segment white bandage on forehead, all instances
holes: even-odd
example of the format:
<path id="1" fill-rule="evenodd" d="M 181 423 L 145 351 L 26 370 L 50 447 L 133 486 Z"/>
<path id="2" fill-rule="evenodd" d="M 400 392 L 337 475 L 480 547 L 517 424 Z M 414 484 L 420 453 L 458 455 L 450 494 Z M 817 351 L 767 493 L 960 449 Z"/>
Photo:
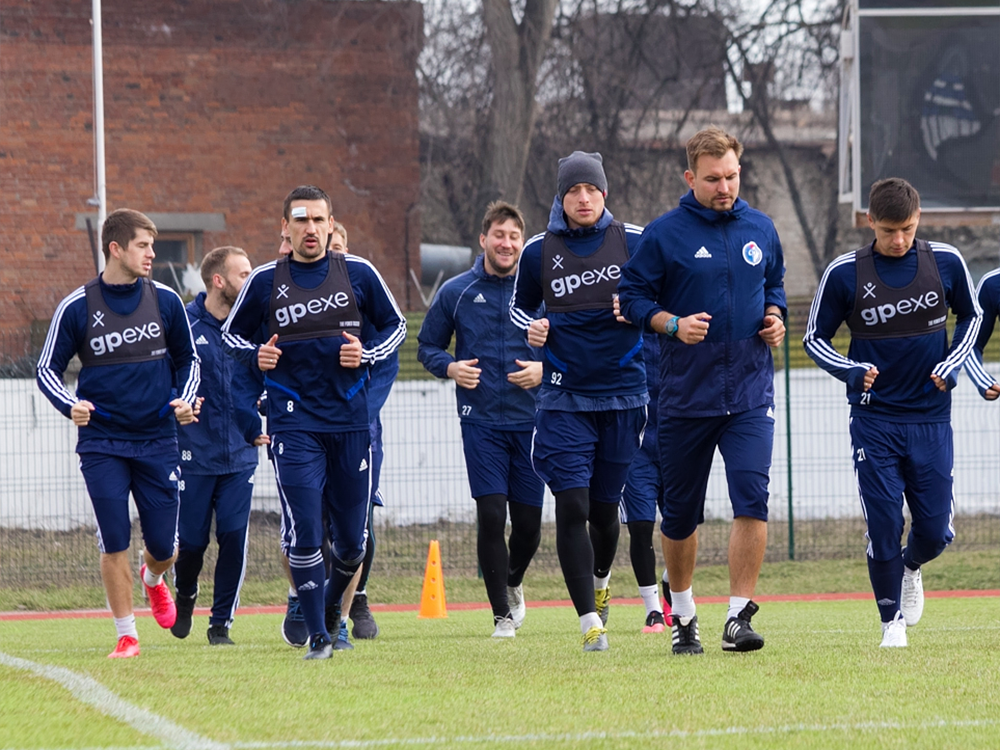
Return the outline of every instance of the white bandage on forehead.
<path id="1" fill-rule="evenodd" d="M 307 218 L 308 214 L 306 207 L 300 206 L 291 209 L 290 214 L 292 218 Z"/>

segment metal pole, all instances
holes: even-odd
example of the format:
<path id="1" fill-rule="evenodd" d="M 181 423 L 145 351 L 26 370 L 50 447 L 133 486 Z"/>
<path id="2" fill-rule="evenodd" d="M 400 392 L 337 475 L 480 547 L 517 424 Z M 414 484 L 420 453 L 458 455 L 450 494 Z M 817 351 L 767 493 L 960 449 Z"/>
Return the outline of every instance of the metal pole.
<path id="1" fill-rule="evenodd" d="M 96 179 L 96 198 L 98 210 L 97 235 L 98 246 L 102 247 L 101 235 L 107 214 L 104 125 L 103 57 L 101 0 L 92 0 L 94 106 L 95 159 Z M 105 263 L 103 252 L 97 253 L 98 273 L 103 272 Z"/>
<path id="2" fill-rule="evenodd" d="M 790 371 L 790 350 L 789 339 L 787 332 L 783 344 L 784 358 L 785 402 L 786 434 L 786 455 L 788 519 L 788 553 L 790 561 L 795 559 L 795 547 L 792 473 L 792 435 L 791 412 Z M 790 327 L 791 317 L 791 311 L 788 310 L 786 325 Z"/>

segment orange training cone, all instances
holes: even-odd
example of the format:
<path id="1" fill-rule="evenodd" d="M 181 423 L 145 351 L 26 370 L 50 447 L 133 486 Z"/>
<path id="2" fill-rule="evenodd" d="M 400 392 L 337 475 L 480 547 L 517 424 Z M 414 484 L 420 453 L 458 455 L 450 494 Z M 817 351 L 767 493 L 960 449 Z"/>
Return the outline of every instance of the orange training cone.
<path id="1" fill-rule="evenodd" d="M 418 618 L 447 618 L 444 586 L 441 565 L 440 548 L 437 539 L 430 542 L 425 572 Z"/>

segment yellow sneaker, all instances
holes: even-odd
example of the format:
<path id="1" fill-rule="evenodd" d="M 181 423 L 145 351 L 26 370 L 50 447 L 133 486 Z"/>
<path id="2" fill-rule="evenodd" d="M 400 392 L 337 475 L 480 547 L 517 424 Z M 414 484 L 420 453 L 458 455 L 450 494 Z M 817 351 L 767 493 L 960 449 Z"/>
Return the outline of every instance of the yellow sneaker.
<path id="1" fill-rule="evenodd" d="M 588 629 L 583 638 L 583 649 L 585 652 L 596 651 L 607 651 L 609 647 L 605 628 L 595 626 Z"/>
<path id="2" fill-rule="evenodd" d="M 610 600 L 611 599 L 610 586 L 600 589 L 595 589 L 595 599 L 596 611 L 602 622 L 605 626 L 608 620 Z"/>

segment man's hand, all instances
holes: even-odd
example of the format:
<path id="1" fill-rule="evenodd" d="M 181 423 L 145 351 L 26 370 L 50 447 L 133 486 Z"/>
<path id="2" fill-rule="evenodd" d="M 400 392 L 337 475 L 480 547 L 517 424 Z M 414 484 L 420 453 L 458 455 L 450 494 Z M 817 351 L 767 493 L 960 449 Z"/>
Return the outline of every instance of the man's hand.
<path id="1" fill-rule="evenodd" d="M 350 369 L 355 369 L 361 366 L 362 358 L 362 344 L 359 338 L 345 331 L 341 333 L 346 340 L 346 343 L 342 343 L 339 356 L 340 365 L 345 368 Z"/>
<path id="2" fill-rule="evenodd" d="M 709 328 L 709 322 L 712 316 L 704 312 L 678 319 L 678 329 L 674 337 L 686 344 L 691 345 L 699 343 L 706 338 Z"/>
<path id="3" fill-rule="evenodd" d="M 255 438 L 253 442 L 253 446 L 257 447 L 270 444 L 270 440 L 269 436 L 265 434 L 262 434 Z"/>
<path id="4" fill-rule="evenodd" d="M 186 425 L 199 421 L 195 415 L 193 406 L 184 400 L 177 398 L 168 403 L 174 408 L 175 417 L 180 425 Z"/>
<path id="5" fill-rule="evenodd" d="M 94 405 L 90 402 L 86 400 L 80 400 L 71 407 L 71 418 L 74 424 L 78 426 L 85 426 L 89 423 L 91 414 L 95 409 Z"/>
<path id="6" fill-rule="evenodd" d="M 863 384 L 863 391 L 866 392 L 871 389 L 879 373 L 877 367 L 873 366 L 865 373 Z"/>
<path id="7" fill-rule="evenodd" d="M 466 360 L 457 360 L 449 364 L 447 368 L 447 377 L 455 381 L 456 385 L 462 388 L 472 390 L 478 386 L 481 372 L 481 368 L 476 367 L 479 361 L 478 358 Z"/>
<path id="8" fill-rule="evenodd" d="M 258 348 L 258 366 L 261 371 L 274 370 L 281 355 L 281 351 L 276 345 L 278 334 L 274 334 L 269 341 Z"/>
<path id="9" fill-rule="evenodd" d="M 613 311 L 616 318 L 617 322 L 627 324 L 631 324 L 631 321 L 627 320 L 621 313 L 619 295 L 614 293 L 613 298 Z"/>
<path id="10" fill-rule="evenodd" d="M 930 378 L 934 384 L 937 389 L 942 392 L 947 392 L 947 382 L 939 376 L 932 374 Z"/>
<path id="11" fill-rule="evenodd" d="M 202 405 L 205 400 L 205 397 L 197 397 L 193 406 L 193 413 L 196 417 L 200 415 Z"/>
<path id="12" fill-rule="evenodd" d="M 507 374 L 508 381 L 513 384 L 526 390 L 540 385 L 543 373 L 543 366 L 541 362 L 515 360 L 515 362 L 522 370 L 511 372 Z"/>
<path id="13" fill-rule="evenodd" d="M 533 321 L 530 325 L 527 334 L 527 340 L 529 345 L 536 348 L 544 346 L 546 342 L 549 330 L 549 322 L 547 318 L 542 318 Z"/>
<path id="14" fill-rule="evenodd" d="M 763 321 L 764 326 L 759 332 L 759 334 L 766 344 L 772 347 L 776 347 L 781 344 L 785 336 L 786 331 L 783 320 L 776 315 L 769 314 L 765 314 Z"/>
<path id="15" fill-rule="evenodd" d="M 994 383 L 990 388 L 985 391 L 984 398 L 987 400 L 996 400 L 1000 395 L 1000 384 Z"/>

